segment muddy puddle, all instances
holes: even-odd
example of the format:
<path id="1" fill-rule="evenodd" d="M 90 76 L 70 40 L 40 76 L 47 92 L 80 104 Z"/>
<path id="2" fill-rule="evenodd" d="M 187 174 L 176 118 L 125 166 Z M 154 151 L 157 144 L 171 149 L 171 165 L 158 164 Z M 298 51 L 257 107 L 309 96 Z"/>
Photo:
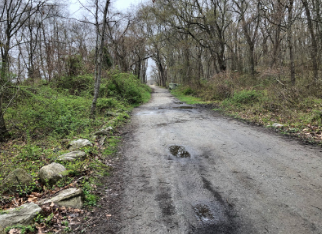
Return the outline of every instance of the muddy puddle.
<path id="1" fill-rule="evenodd" d="M 176 107 L 172 107 L 175 109 L 195 109 L 195 107 L 191 106 L 180 106 Z"/>
<path id="2" fill-rule="evenodd" d="M 214 217 L 210 209 L 207 205 L 203 205 L 199 204 L 194 207 L 194 210 L 199 220 L 203 222 L 203 223 L 207 223 L 211 222 L 214 218 Z"/>
<path id="3" fill-rule="evenodd" d="M 190 158 L 191 156 L 189 152 L 184 148 L 186 147 L 174 145 L 172 146 L 170 146 L 169 149 L 170 153 L 174 156 L 180 158 Z"/>

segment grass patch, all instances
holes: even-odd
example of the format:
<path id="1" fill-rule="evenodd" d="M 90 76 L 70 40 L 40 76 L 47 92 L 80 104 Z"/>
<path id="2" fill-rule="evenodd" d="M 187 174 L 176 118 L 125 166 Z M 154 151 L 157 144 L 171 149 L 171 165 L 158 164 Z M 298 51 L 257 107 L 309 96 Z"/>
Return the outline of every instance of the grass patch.
<path id="1" fill-rule="evenodd" d="M 226 98 L 222 103 L 223 106 L 229 106 L 234 105 L 239 106 L 243 104 L 253 104 L 259 101 L 261 97 L 261 95 L 258 91 L 254 90 L 244 90 L 237 92 L 230 98 Z"/>
<path id="2" fill-rule="evenodd" d="M 91 74 L 72 77 L 62 77 L 55 82 L 49 84 L 43 83 L 32 86 L 24 85 L 20 86 L 17 96 L 6 111 L 4 116 L 11 138 L 8 142 L 0 145 L 0 184 L 9 173 L 18 167 L 27 171 L 33 177 L 33 183 L 27 187 L 19 187 L 14 195 L 0 194 L 0 209 L 2 213 L 7 209 L 13 207 L 13 201 L 25 203 L 31 193 L 43 194 L 58 191 L 62 188 L 73 187 L 81 187 L 84 192 L 84 202 L 87 207 L 96 206 L 98 201 L 95 191 L 101 180 L 102 176 L 109 176 L 111 169 L 106 162 L 106 157 L 113 157 L 117 150 L 117 146 L 120 141 L 120 137 L 114 136 L 114 132 L 130 118 L 129 113 L 136 106 L 149 101 L 151 89 L 146 85 L 141 84 L 133 74 L 121 73 L 115 70 L 110 72 L 107 77 L 103 77 L 97 107 L 97 114 L 95 120 L 89 119 L 93 92 L 93 86 L 94 80 Z M 67 170 L 65 176 L 55 185 L 51 187 L 40 182 L 38 174 L 40 168 L 53 162 L 58 162 L 64 165 Z M 81 138 L 91 140 L 93 147 L 85 147 L 81 149 L 86 155 L 85 159 L 69 162 L 61 162 L 56 159 L 61 155 L 68 152 L 67 146 L 70 141 Z M 113 128 L 105 140 L 105 146 L 99 146 L 99 138 L 94 138 L 94 132 L 109 126 Z M 24 226 L 19 229 L 27 230 Z"/>
<path id="3" fill-rule="evenodd" d="M 206 103 L 200 99 L 202 98 L 195 97 L 191 95 L 193 92 L 191 88 L 189 87 L 182 87 L 182 86 L 172 90 L 171 93 L 177 98 L 181 101 L 186 103 L 189 104 L 197 104 Z"/>
<path id="4" fill-rule="evenodd" d="M 29 225 L 23 225 L 17 224 L 19 225 L 16 225 L 5 228 L 5 233 L 8 233 L 11 229 L 15 229 L 21 231 L 18 233 L 24 234 L 28 232 L 34 232 L 35 230 L 35 228 L 33 226 Z"/>

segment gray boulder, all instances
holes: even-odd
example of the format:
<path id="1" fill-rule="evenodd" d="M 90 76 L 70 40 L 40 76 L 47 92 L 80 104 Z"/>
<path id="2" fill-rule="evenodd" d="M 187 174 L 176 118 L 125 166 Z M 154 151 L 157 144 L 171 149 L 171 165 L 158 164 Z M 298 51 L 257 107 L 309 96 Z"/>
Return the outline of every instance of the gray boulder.
<path id="1" fill-rule="evenodd" d="M 1 191 L 3 192 L 14 193 L 19 186 L 27 186 L 31 184 L 33 180 L 32 179 L 31 175 L 29 174 L 24 170 L 20 168 L 19 168 L 9 173 L 9 174 L 3 181 L 3 182 L 0 186 L 0 193 Z"/>
<path id="2" fill-rule="evenodd" d="M 9 226 L 12 226 L 18 224 L 27 225 L 31 223 L 41 210 L 39 206 L 34 203 L 28 203 L 19 207 L 12 209 L 4 211 L 0 216 L 0 234 L 5 234 L 4 229 Z"/>
<path id="3" fill-rule="evenodd" d="M 91 142 L 89 140 L 85 139 L 77 139 L 79 140 L 71 141 L 69 144 L 68 149 L 71 151 L 73 151 L 80 148 L 87 146 L 93 146 Z"/>
<path id="4" fill-rule="evenodd" d="M 105 143 L 105 141 L 107 137 L 105 136 L 101 137 L 101 139 L 99 141 L 99 145 L 103 146 Z"/>
<path id="5" fill-rule="evenodd" d="M 82 190 L 80 189 L 74 188 L 70 188 L 60 192 L 55 196 L 51 198 L 39 201 L 39 204 L 42 205 L 48 203 L 52 203 L 52 202 L 60 206 L 70 207 L 79 209 L 82 208 L 83 204 L 82 197 Z"/>
<path id="6" fill-rule="evenodd" d="M 276 128 L 281 128 L 285 125 L 277 123 L 276 123 L 275 122 L 272 126 Z"/>
<path id="7" fill-rule="evenodd" d="M 44 183 L 52 185 L 54 184 L 63 177 L 64 173 L 66 170 L 66 168 L 62 165 L 58 163 L 52 163 L 50 164 L 45 166 L 41 168 L 39 174 L 40 180 Z"/>
<path id="8" fill-rule="evenodd" d="M 107 111 L 106 114 L 106 116 L 114 116 L 115 117 L 120 115 L 120 113 L 113 112 L 109 111 Z"/>
<path id="9" fill-rule="evenodd" d="M 169 83 L 169 90 L 171 90 L 175 89 L 178 85 L 177 83 Z"/>
<path id="10" fill-rule="evenodd" d="M 73 151 L 59 156 L 58 159 L 58 160 L 63 161 L 71 161 L 79 159 L 84 159 L 86 157 L 86 153 L 82 151 Z"/>
<path id="11" fill-rule="evenodd" d="M 96 132 L 95 135 L 109 135 L 111 130 L 112 130 L 114 129 L 110 126 L 104 129 L 102 129 Z"/>

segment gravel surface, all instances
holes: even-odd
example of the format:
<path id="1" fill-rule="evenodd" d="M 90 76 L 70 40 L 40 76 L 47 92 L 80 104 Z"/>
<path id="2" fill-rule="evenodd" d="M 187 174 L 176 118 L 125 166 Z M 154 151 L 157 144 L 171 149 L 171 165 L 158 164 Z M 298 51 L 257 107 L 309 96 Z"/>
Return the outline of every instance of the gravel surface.
<path id="1" fill-rule="evenodd" d="M 113 233 L 133 234 L 168 233 L 179 234 L 243 233 L 322 233 L 322 177 L 321 148 L 302 145 L 295 140 L 291 140 L 262 128 L 248 125 L 211 111 L 198 108 L 181 103 L 166 90 L 154 86 L 154 92 L 150 102 L 134 110 L 129 129 L 129 133 L 125 135 L 121 153 L 125 156 L 122 172 L 123 186 L 121 200 L 117 203 L 119 222 L 118 227 Z"/>

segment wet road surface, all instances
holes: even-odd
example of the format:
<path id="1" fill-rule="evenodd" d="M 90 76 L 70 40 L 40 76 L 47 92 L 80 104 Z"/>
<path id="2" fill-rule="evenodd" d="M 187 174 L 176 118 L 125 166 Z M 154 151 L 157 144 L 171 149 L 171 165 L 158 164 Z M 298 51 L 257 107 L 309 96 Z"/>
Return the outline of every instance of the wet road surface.
<path id="1" fill-rule="evenodd" d="M 164 89 L 153 87 L 155 91 L 150 102 L 134 110 L 131 122 L 131 132 L 124 138 L 123 153 L 126 159 L 123 173 L 125 186 L 121 211 L 122 220 L 120 233 L 129 234 L 171 233 L 175 234 L 248 233 L 322 233 L 322 177 L 321 148 L 301 145 L 296 140 L 290 140 L 259 127 L 253 127 L 235 120 L 224 117 L 211 111 L 200 109 L 181 103 Z"/>

